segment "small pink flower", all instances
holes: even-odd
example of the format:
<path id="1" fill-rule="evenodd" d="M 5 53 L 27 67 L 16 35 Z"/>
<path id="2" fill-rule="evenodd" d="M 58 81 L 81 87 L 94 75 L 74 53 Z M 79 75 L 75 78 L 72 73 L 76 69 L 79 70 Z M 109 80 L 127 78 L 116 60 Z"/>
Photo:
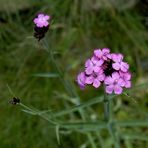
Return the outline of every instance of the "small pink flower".
<path id="1" fill-rule="evenodd" d="M 94 71 L 96 73 L 100 71 L 101 67 L 100 67 L 103 63 L 105 61 L 96 59 L 96 57 L 92 57 L 92 58 L 87 60 L 85 63 L 85 71 L 87 75 L 91 75 Z"/>
<path id="2" fill-rule="evenodd" d="M 85 88 L 85 81 L 86 77 L 84 72 L 82 72 L 78 74 L 77 79 L 78 84 L 82 90 L 83 89 Z"/>
<path id="3" fill-rule="evenodd" d="M 48 20 L 50 20 L 50 16 L 49 15 L 39 14 L 38 14 L 37 18 L 36 18 L 33 20 L 37 27 L 43 28 L 41 27 L 47 27 L 49 24 Z"/>
<path id="4" fill-rule="evenodd" d="M 113 57 L 111 57 L 112 59 L 115 63 L 112 64 L 112 67 L 116 70 L 120 70 L 124 72 L 127 72 L 129 68 L 129 65 L 127 63 L 122 61 L 123 59 L 123 55 L 121 54 L 114 54 L 110 55 Z"/>
<path id="5" fill-rule="evenodd" d="M 94 50 L 94 54 L 97 58 L 105 60 L 107 60 L 107 58 L 111 58 L 110 51 L 110 49 L 106 48 L 101 49 L 103 50 L 99 49 Z"/>
<path id="6" fill-rule="evenodd" d="M 127 72 L 126 73 L 124 72 L 119 71 L 119 73 L 121 77 L 124 81 L 125 84 L 124 85 L 125 88 L 130 88 L 131 86 L 131 80 L 130 82 L 131 78 L 131 73 Z"/>
<path id="7" fill-rule="evenodd" d="M 104 81 L 105 77 L 104 72 L 103 74 L 103 70 L 100 70 L 99 72 L 95 74 L 95 73 L 87 77 L 86 78 L 85 83 L 88 84 L 93 84 L 94 87 L 97 88 L 100 86 L 102 81 Z"/>
<path id="8" fill-rule="evenodd" d="M 110 94 L 114 91 L 115 94 L 121 94 L 123 89 L 122 88 L 125 84 L 123 80 L 120 76 L 118 72 L 115 72 L 111 75 L 113 76 L 109 76 L 105 78 L 104 82 L 107 86 L 106 87 L 106 93 Z"/>

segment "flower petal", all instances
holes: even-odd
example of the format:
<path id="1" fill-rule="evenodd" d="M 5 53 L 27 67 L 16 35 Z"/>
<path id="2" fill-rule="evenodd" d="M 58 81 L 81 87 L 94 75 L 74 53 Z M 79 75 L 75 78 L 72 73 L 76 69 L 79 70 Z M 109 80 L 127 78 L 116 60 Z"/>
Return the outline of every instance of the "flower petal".
<path id="1" fill-rule="evenodd" d="M 85 67 L 89 67 L 94 65 L 93 64 L 91 60 L 89 58 L 87 61 L 86 59 L 85 66 Z"/>
<path id="2" fill-rule="evenodd" d="M 125 86 L 125 88 L 131 88 L 131 81 L 126 81 Z"/>
<path id="3" fill-rule="evenodd" d="M 105 75 L 103 74 L 99 75 L 98 74 L 97 79 L 100 81 L 104 81 L 105 77 Z"/>
<path id="4" fill-rule="evenodd" d="M 118 79 L 117 85 L 122 86 L 122 87 L 125 86 L 125 81 L 123 79 L 119 78 L 119 81 Z"/>
<path id="5" fill-rule="evenodd" d="M 94 65 L 93 70 L 95 73 L 99 73 L 99 72 L 101 68 L 97 66 L 95 66 Z"/>
<path id="6" fill-rule="evenodd" d="M 117 94 L 121 94 L 123 89 L 121 89 L 123 88 L 117 85 L 115 85 L 114 88 L 114 93 Z"/>
<path id="7" fill-rule="evenodd" d="M 92 76 L 88 76 L 90 77 L 86 77 L 85 82 L 87 84 L 92 84 L 94 80 L 94 77 Z"/>
<path id="8" fill-rule="evenodd" d="M 38 18 L 36 18 L 32 21 L 36 24 L 38 22 Z"/>
<path id="9" fill-rule="evenodd" d="M 131 73 L 127 72 L 129 73 L 125 73 L 124 76 L 125 81 L 126 80 L 130 80 L 131 78 Z"/>
<path id="10" fill-rule="evenodd" d="M 105 78 L 104 83 L 108 85 L 113 84 L 114 83 L 114 79 L 113 81 L 112 77 L 109 76 Z"/>
<path id="11" fill-rule="evenodd" d="M 96 88 L 98 88 L 101 84 L 99 80 L 97 79 L 95 79 L 93 83 L 93 86 Z"/>
<path id="12" fill-rule="evenodd" d="M 127 72 L 128 68 L 129 70 L 129 65 L 125 62 L 121 62 L 121 69 L 123 72 Z"/>
<path id="13" fill-rule="evenodd" d="M 113 74 L 112 72 L 112 78 L 113 80 L 117 80 L 121 77 L 120 76 L 118 72 L 114 72 Z"/>
<path id="14" fill-rule="evenodd" d="M 119 63 L 113 63 L 112 66 L 115 70 L 119 70 L 121 66 L 120 65 Z"/>
<path id="15" fill-rule="evenodd" d="M 51 19 L 50 18 L 50 16 L 46 15 L 43 17 L 47 20 Z"/>
<path id="16" fill-rule="evenodd" d="M 110 53 L 110 49 L 108 48 L 103 48 L 102 50 L 103 54 L 107 54 Z"/>
<path id="17" fill-rule="evenodd" d="M 112 60 L 115 62 L 121 62 L 123 59 L 123 55 L 121 54 L 114 54 L 116 53 L 112 54 Z"/>
<path id="18" fill-rule="evenodd" d="M 102 60 L 98 60 L 96 63 L 97 66 L 101 66 L 104 62 L 104 60 L 100 59 Z"/>
<path id="19" fill-rule="evenodd" d="M 85 70 L 86 74 L 89 75 L 93 73 L 93 67 L 89 66 L 91 67 L 87 67 Z"/>
<path id="20" fill-rule="evenodd" d="M 44 16 L 44 14 L 38 14 L 38 18 L 43 18 Z"/>
<path id="21" fill-rule="evenodd" d="M 94 55 L 99 58 L 102 56 L 102 52 L 101 49 L 97 49 L 95 50 L 94 51 Z"/>
<path id="22" fill-rule="evenodd" d="M 108 87 L 107 85 L 105 89 L 106 93 L 111 94 L 113 92 L 114 86 L 113 85 L 109 85 Z"/>
<path id="23" fill-rule="evenodd" d="M 77 79 L 78 84 L 82 90 L 83 88 L 84 90 L 85 84 L 85 79 L 86 77 L 84 72 L 80 72 L 82 73 L 78 74 Z"/>

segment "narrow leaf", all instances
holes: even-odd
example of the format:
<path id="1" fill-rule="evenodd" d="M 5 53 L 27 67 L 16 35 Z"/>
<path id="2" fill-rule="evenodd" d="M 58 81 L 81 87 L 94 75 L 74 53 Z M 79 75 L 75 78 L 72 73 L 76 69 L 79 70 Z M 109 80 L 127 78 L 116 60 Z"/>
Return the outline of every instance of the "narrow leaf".
<path id="1" fill-rule="evenodd" d="M 56 135 L 58 144 L 60 145 L 60 137 L 59 130 L 60 126 L 58 124 L 55 129 L 56 129 Z"/>
<path id="2" fill-rule="evenodd" d="M 134 120 L 130 121 L 117 121 L 114 123 L 121 127 L 123 126 L 124 127 L 125 126 L 130 127 L 139 126 L 144 127 L 148 127 L 148 120 L 140 120 L 142 121 L 138 120 L 140 121 L 136 120 L 135 121 Z"/>
<path id="3" fill-rule="evenodd" d="M 61 127 L 68 129 L 75 130 L 90 131 L 95 131 L 99 129 L 102 129 L 107 128 L 107 124 L 106 123 L 102 121 L 103 122 L 99 121 L 101 122 L 93 122 L 95 123 L 91 122 L 85 122 L 71 123 L 63 123 L 62 122 Z"/>
<path id="4" fill-rule="evenodd" d="M 125 139 L 131 140 L 129 139 L 134 140 L 139 140 L 148 141 L 148 135 L 145 135 L 141 133 L 122 133 L 121 136 L 124 140 Z M 139 135 L 140 135 L 140 136 L 139 137 Z"/>
<path id="5" fill-rule="evenodd" d="M 55 78 L 59 77 L 59 75 L 55 73 L 39 73 L 37 74 L 33 74 L 33 76 L 40 77 Z"/>

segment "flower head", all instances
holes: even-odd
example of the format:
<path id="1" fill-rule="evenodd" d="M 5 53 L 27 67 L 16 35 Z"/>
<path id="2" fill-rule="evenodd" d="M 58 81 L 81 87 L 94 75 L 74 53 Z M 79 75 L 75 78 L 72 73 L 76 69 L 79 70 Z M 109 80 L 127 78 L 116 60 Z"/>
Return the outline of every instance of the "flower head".
<path id="1" fill-rule="evenodd" d="M 124 72 L 127 72 L 129 68 L 129 65 L 125 62 L 121 61 L 123 60 L 123 55 L 121 54 L 112 54 L 112 60 L 116 63 L 113 63 L 113 68 L 116 70 L 120 70 Z"/>
<path id="2" fill-rule="evenodd" d="M 48 15 L 46 15 L 42 13 L 38 14 L 36 18 L 35 17 L 33 21 L 35 25 L 34 29 L 35 33 L 34 32 L 34 37 L 38 39 L 39 42 L 45 35 L 49 28 L 49 22 L 48 21 L 52 18 Z"/>
<path id="3" fill-rule="evenodd" d="M 106 85 L 106 92 L 110 94 L 114 91 L 115 94 L 121 94 L 122 92 L 122 87 L 124 86 L 124 82 L 122 78 L 120 77 L 119 73 L 115 72 L 111 75 L 113 76 L 106 77 L 105 81 L 104 82 Z"/>
<path id="4" fill-rule="evenodd" d="M 103 60 L 99 60 L 95 57 L 91 57 L 93 58 L 87 60 L 85 63 L 85 70 L 86 74 L 90 75 L 91 74 L 94 72 L 96 72 L 96 73 L 100 71 L 100 67 L 103 63 Z"/>
<path id="5" fill-rule="evenodd" d="M 124 87 L 126 88 L 130 88 L 131 86 L 131 73 L 127 72 L 124 72 L 120 71 L 119 73 L 121 78 L 123 79 L 124 83 Z"/>
<path id="6" fill-rule="evenodd" d="M 92 75 L 86 76 L 85 83 L 88 84 L 93 84 L 94 87 L 97 88 L 100 86 L 102 81 L 104 81 L 105 76 L 101 68 L 100 71 L 97 73 L 93 73 Z"/>
<path id="7" fill-rule="evenodd" d="M 99 49 L 94 50 L 94 55 L 100 59 L 106 60 L 108 60 L 106 59 L 111 57 L 109 53 L 110 53 L 110 49 L 106 48 L 101 49 L 103 50 Z"/>
<path id="8" fill-rule="evenodd" d="M 129 71 L 129 65 L 125 62 L 123 60 L 123 55 L 119 53 L 118 54 L 114 53 L 110 53 L 110 49 L 106 48 L 102 48 L 104 49 L 95 49 L 94 52 L 93 56 L 87 60 L 86 59 L 85 66 L 85 70 L 78 75 L 77 80 L 78 83 L 80 87 L 81 88 L 85 89 L 83 88 L 87 85 L 91 85 L 96 88 L 100 87 L 103 83 L 105 86 L 106 93 L 110 94 L 114 92 L 116 94 L 121 94 L 123 90 L 124 86 L 126 88 L 130 88 L 131 86 L 131 75 Z"/>
<path id="9" fill-rule="evenodd" d="M 48 20 L 50 20 L 50 16 L 49 15 L 45 15 L 41 13 L 42 14 L 38 14 L 37 18 L 36 18 L 33 20 L 35 24 L 37 27 L 42 27 L 40 28 L 44 27 L 47 27 L 49 24 Z"/>

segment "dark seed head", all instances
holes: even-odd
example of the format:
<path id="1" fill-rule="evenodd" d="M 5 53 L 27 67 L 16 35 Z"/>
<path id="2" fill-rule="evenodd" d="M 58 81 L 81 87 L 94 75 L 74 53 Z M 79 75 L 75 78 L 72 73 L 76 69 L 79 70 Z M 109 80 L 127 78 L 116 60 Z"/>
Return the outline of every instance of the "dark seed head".
<path id="1" fill-rule="evenodd" d="M 20 99 L 15 97 L 14 97 L 8 102 L 12 104 L 12 105 L 16 105 L 20 103 Z"/>
<path id="2" fill-rule="evenodd" d="M 49 24 L 47 27 L 39 27 L 35 26 L 34 28 L 35 34 L 34 32 L 34 37 L 38 39 L 39 42 L 42 38 L 44 38 L 45 35 L 49 28 Z"/>

